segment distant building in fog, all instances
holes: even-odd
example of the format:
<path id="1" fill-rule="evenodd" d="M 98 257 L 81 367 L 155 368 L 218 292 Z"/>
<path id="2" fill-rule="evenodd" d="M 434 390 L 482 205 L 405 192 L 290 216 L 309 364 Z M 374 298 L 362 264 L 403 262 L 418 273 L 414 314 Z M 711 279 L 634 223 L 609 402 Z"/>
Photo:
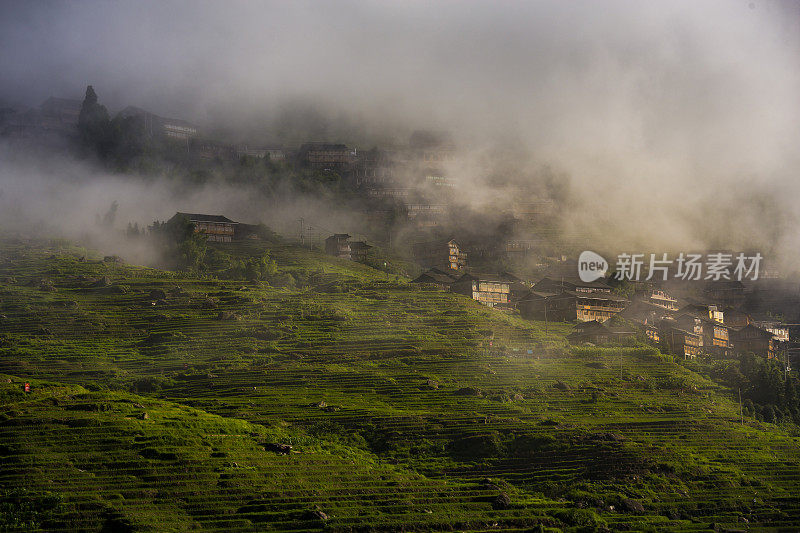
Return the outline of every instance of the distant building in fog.
<path id="1" fill-rule="evenodd" d="M 281 161 L 285 159 L 285 150 L 281 147 L 263 147 L 248 145 L 240 145 L 236 147 L 236 152 L 239 157 L 245 156 L 263 159 L 268 158 L 272 161 Z"/>
<path id="2" fill-rule="evenodd" d="M 82 106 L 82 101 L 75 99 L 70 99 L 50 97 L 41 104 L 39 108 L 43 119 L 49 122 L 54 126 L 63 128 L 65 130 L 75 130 L 78 125 L 79 117 Z"/>
<path id="3" fill-rule="evenodd" d="M 198 136 L 198 127 L 182 119 L 168 118 L 162 117 L 137 107 L 132 106 L 128 106 L 120 112 L 120 116 L 125 117 L 140 117 L 143 121 L 146 134 L 150 136 L 161 135 L 178 140 L 186 140 Z"/>
<path id="4" fill-rule="evenodd" d="M 303 144 L 298 151 L 298 159 L 301 164 L 315 169 L 337 171 L 350 171 L 356 160 L 356 152 L 343 144 L 325 143 L 313 142 Z"/>
<path id="5" fill-rule="evenodd" d="M 218 242 L 232 242 L 238 222 L 233 221 L 222 215 L 194 214 L 177 212 L 167 223 L 184 218 L 194 225 L 194 233 L 199 233 L 205 235 L 209 241 Z"/>

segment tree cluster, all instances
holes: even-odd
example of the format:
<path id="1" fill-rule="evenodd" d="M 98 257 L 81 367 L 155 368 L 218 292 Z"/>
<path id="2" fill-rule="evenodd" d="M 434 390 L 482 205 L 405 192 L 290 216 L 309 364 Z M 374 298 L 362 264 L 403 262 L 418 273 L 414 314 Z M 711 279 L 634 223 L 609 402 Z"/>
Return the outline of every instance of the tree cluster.
<path id="1" fill-rule="evenodd" d="M 785 372 L 782 362 L 766 359 L 750 353 L 742 355 L 738 361 L 727 361 L 718 363 L 714 370 L 715 377 L 720 378 L 733 388 L 741 390 L 744 414 L 766 422 L 793 422 L 800 425 L 800 379 L 795 375 Z"/>
<path id="2" fill-rule="evenodd" d="M 139 117 L 134 116 L 124 117 L 119 114 L 112 119 L 105 106 L 100 104 L 96 93 L 91 85 L 89 85 L 79 114 L 78 129 L 81 146 L 85 154 L 93 155 L 112 166 L 126 168 L 138 157 L 142 156 L 148 149 L 148 141 L 145 131 L 143 120 Z"/>

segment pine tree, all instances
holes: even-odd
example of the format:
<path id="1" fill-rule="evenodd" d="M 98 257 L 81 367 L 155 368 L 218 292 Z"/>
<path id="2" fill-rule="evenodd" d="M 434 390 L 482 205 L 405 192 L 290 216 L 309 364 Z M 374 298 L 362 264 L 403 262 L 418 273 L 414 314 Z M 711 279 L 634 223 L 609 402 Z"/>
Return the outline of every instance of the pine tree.
<path id="1" fill-rule="evenodd" d="M 90 84 L 86 90 L 85 98 L 82 105 L 79 116 L 78 127 L 81 139 L 85 147 L 96 150 L 102 157 L 109 147 L 109 133 L 110 119 L 107 109 L 102 105 L 98 103 L 98 98 L 96 93 Z"/>

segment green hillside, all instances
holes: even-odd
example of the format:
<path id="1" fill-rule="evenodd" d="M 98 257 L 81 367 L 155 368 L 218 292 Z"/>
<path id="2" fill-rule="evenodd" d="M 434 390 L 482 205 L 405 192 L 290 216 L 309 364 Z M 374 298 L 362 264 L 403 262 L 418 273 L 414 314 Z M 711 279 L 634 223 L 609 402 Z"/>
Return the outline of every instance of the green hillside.
<path id="1" fill-rule="evenodd" d="M 407 530 L 531 531 L 652 530 L 752 530 L 793 531 L 800 528 L 800 439 L 796 426 L 767 424 L 740 415 L 735 393 L 646 346 L 572 349 L 563 340 L 571 325 L 538 323 L 486 308 L 465 297 L 407 283 L 408 279 L 278 242 L 238 244 L 231 248 L 236 254 L 267 254 L 296 282 L 280 288 L 265 283 L 217 279 L 115 263 L 65 242 L 0 242 L 0 530 L 175 531 L 198 529 L 225 531 L 388 531 Z"/>

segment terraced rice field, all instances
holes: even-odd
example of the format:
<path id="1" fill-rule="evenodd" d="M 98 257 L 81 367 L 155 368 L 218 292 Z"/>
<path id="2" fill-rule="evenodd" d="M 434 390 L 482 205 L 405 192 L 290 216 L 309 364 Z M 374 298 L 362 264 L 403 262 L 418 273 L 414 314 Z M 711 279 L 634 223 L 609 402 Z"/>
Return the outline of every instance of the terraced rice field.
<path id="1" fill-rule="evenodd" d="M 100 261 L 64 243 L 5 242 L 0 247 L 0 474 L 2 526 L 11 529 L 138 531 L 180 531 L 197 528 L 222 531 L 377 531 L 418 530 L 518 531 L 559 530 L 740 530 L 793 531 L 800 529 L 800 435 L 794 425 L 778 426 L 740 418 L 733 392 L 644 346 L 598 350 L 572 350 L 563 340 L 571 325 L 535 323 L 483 307 L 464 297 L 410 284 L 362 266 L 285 245 L 247 244 L 241 253 L 269 250 L 281 269 L 307 281 L 299 288 L 283 289 L 239 281 L 223 281 Z"/>

